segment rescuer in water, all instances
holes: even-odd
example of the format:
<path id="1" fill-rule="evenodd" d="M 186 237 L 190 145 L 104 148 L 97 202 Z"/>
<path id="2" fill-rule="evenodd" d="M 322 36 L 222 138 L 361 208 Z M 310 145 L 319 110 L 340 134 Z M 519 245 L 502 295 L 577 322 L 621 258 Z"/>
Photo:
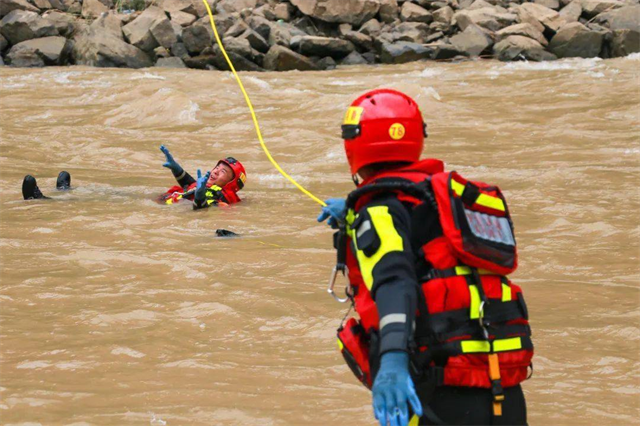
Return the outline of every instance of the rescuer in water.
<path id="1" fill-rule="evenodd" d="M 352 371 L 372 392 L 374 413 L 381 426 L 416 424 L 468 424 L 526 425 L 526 404 L 520 383 L 526 379 L 533 354 L 527 311 L 521 289 L 506 277 L 517 268 L 517 255 L 512 223 L 504 198 L 499 188 L 475 181 L 468 181 L 455 172 L 445 172 L 443 162 L 432 159 L 419 160 L 427 130 L 419 106 L 409 96 L 393 90 L 381 89 L 366 93 L 354 101 L 345 115 L 342 131 L 347 158 L 357 187 L 346 199 L 329 199 L 318 218 L 338 230 L 333 240 L 339 257 L 329 286 L 332 293 L 337 271 L 348 272 L 349 283 L 346 293 L 359 315 L 344 322 L 338 331 L 340 349 Z"/>
<path id="2" fill-rule="evenodd" d="M 202 176 L 199 169 L 196 180 L 178 164 L 165 146 L 161 144 L 160 149 L 164 154 L 167 161 L 162 166 L 169 168 L 177 181 L 178 185 L 172 187 L 165 193 L 159 197 L 158 201 L 162 203 L 173 204 L 185 199 L 192 200 L 194 209 L 206 208 L 214 205 L 224 205 L 236 203 L 241 201 L 237 194 L 244 186 L 246 179 L 246 172 L 241 163 L 232 157 L 219 160 L 215 167 Z"/>

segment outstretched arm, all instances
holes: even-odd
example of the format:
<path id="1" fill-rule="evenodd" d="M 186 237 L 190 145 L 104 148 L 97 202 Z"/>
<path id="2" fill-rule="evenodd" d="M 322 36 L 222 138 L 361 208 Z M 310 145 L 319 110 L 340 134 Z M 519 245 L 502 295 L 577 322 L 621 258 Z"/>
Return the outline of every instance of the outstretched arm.
<path id="1" fill-rule="evenodd" d="M 187 186 L 195 182 L 195 179 L 190 175 L 177 163 L 168 149 L 168 148 L 161 144 L 160 149 L 164 153 L 166 161 L 163 163 L 163 167 L 169 168 L 176 179 L 179 185 L 183 187 Z"/>

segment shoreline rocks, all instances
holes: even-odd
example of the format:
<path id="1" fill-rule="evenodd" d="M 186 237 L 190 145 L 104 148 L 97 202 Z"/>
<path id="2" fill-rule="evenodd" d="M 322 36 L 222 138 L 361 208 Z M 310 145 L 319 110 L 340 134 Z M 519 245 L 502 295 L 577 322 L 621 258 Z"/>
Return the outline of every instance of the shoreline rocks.
<path id="1" fill-rule="evenodd" d="M 570 57 L 618 57 L 640 52 L 640 0 L 284 0 L 206 0 L 213 13 L 219 35 L 236 69 L 253 71 L 274 70 L 278 71 L 331 69 L 341 65 L 398 64 L 422 60 L 454 60 L 491 57 L 504 61 L 522 60 L 539 61 Z M 29 67 L 76 64 L 103 67 L 160 67 L 228 70 L 228 66 L 216 41 L 203 0 L 1 0 L 0 5 L 0 66 Z M 142 6 L 143 10 L 131 10 Z"/>

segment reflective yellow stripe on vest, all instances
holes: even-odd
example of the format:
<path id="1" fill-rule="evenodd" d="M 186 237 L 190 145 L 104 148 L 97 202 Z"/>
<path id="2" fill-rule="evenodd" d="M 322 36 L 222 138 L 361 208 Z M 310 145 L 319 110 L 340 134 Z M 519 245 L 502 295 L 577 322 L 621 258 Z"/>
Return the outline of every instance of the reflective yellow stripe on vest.
<path id="1" fill-rule="evenodd" d="M 501 301 L 503 302 L 507 302 L 512 300 L 512 290 L 510 286 L 506 284 L 502 283 L 502 297 Z"/>
<path id="2" fill-rule="evenodd" d="M 468 286 L 470 294 L 470 319 L 478 319 L 480 315 L 481 300 L 478 289 L 476 285 Z"/>
<path id="3" fill-rule="evenodd" d="M 394 226 L 392 217 L 389 213 L 387 206 L 374 206 L 367 209 L 372 222 L 372 226 L 377 233 L 380 240 L 380 246 L 375 254 L 368 258 L 362 251 L 357 248 L 357 240 L 353 235 L 352 237 L 357 250 L 357 259 L 364 282 L 368 289 L 371 290 L 373 285 L 373 269 L 385 254 L 396 251 L 403 251 L 403 242 L 401 237 Z"/>
<path id="4" fill-rule="evenodd" d="M 468 340 L 461 342 L 461 348 L 463 353 L 487 353 L 491 352 L 491 343 L 485 340 Z M 499 352 L 517 350 L 522 348 L 522 342 L 520 337 L 513 337 L 515 338 L 499 339 L 492 341 L 493 347 L 493 352 Z"/>
<path id="5" fill-rule="evenodd" d="M 491 196 L 487 194 L 481 193 L 477 199 L 476 204 L 496 210 L 505 211 L 503 200 L 498 197 Z M 462 196 L 465 186 L 461 184 L 453 179 L 451 179 L 451 188 L 458 196 Z"/>

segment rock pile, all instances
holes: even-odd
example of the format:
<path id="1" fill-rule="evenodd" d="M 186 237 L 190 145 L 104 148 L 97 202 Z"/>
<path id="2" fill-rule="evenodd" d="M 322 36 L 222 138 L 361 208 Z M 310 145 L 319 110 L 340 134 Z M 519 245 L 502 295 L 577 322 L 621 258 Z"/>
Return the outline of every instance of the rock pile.
<path id="1" fill-rule="evenodd" d="M 214 14 L 218 31 L 236 70 L 320 70 L 342 65 L 385 63 L 397 64 L 426 59 L 438 60 L 465 57 L 493 57 L 506 61 L 526 59 L 536 61 L 570 57 L 617 57 L 640 51 L 640 0 L 256 0 L 206 0 Z M 159 67 L 211 69 L 229 69 L 209 24 L 208 12 L 202 0 L 0 0 L 0 63 L 18 67 L 76 64 L 103 67 Z M 142 11 L 122 10 L 123 5 L 135 2 L 144 7 Z"/>

